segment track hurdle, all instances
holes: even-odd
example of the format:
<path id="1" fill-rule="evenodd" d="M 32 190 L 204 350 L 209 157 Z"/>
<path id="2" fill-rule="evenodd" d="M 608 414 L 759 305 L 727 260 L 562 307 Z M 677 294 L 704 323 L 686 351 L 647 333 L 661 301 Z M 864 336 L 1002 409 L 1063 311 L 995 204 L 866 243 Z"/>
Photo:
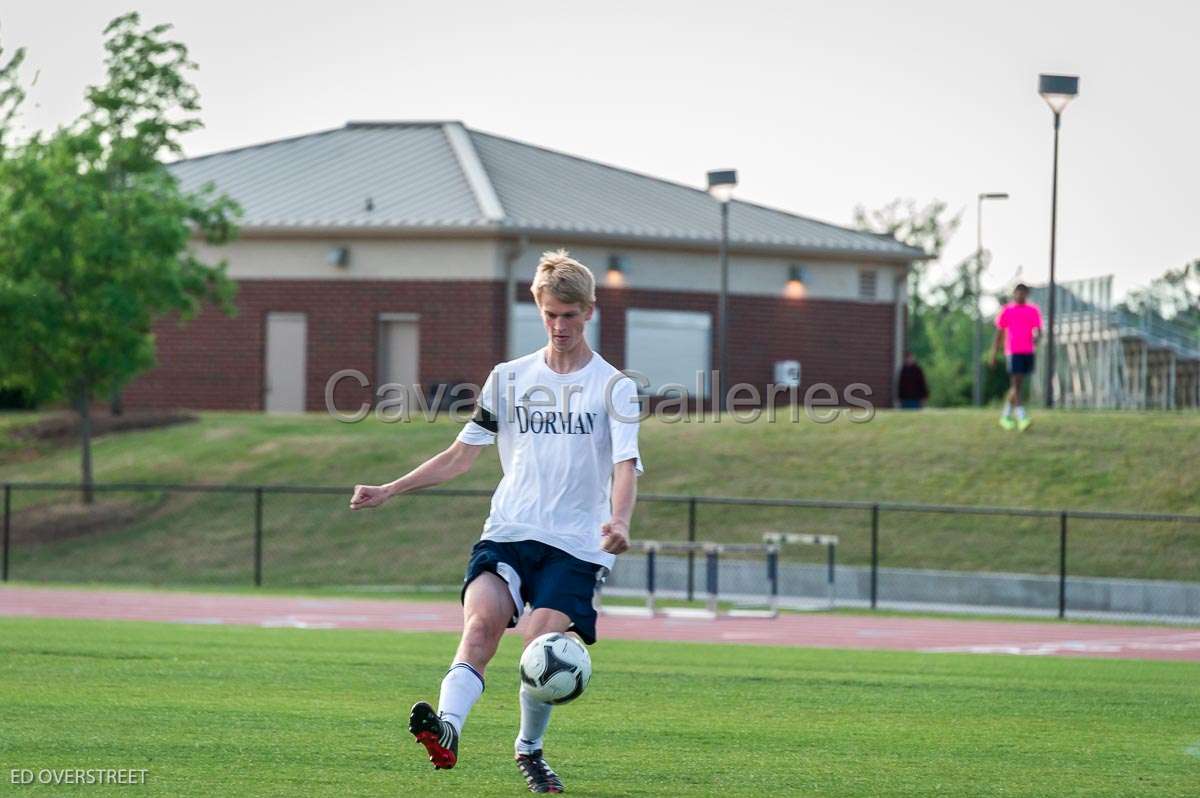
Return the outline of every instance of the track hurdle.
<path id="1" fill-rule="evenodd" d="M 603 614 L 652 617 L 659 613 L 673 617 L 715 618 L 720 615 L 720 559 L 725 553 L 762 554 L 765 562 L 765 609 L 733 608 L 723 614 L 728 617 L 761 618 L 776 618 L 780 608 L 781 556 L 787 546 L 820 546 L 826 549 L 825 587 L 828 608 L 835 605 L 837 547 L 840 541 L 836 535 L 774 532 L 763 534 L 762 543 L 721 543 L 709 541 L 631 541 L 630 548 L 645 554 L 645 605 L 641 607 L 621 606 L 604 607 L 598 593 L 597 606 Z M 658 607 L 658 599 L 661 594 L 660 554 L 704 555 L 705 608 Z"/>
<path id="2" fill-rule="evenodd" d="M 763 534 L 763 544 L 773 544 L 781 547 L 785 545 L 807 545 L 824 546 L 826 550 L 826 589 L 829 608 L 834 608 L 836 584 L 835 579 L 836 553 L 839 542 L 838 536 L 817 534 L 772 532 Z M 777 567 L 775 575 L 772 579 L 772 590 L 777 593 L 778 587 Z"/>
<path id="3" fill-rule="evenodd" d="M 651 617 L 660 612 L 656 602 L 658 591 L 658 557 L 660 553 L 703 554 L 705 562 L 706 605 L 704 609 L 662 607 L 662 614 L 677 617 L 715 618 L 719 616 L 720 572 L 720 556 L 727 553 L 761 553 L 766 557 L 767 610 L 731 609 L 726 615 L 737 617 L 761 617 L 772 618 L 778 616 L 779 582 L 779 562 L 780 544 L 772 542 L 756 543 L 730 543 L 675 541 L 631 541 L 630 549 L 644 551 L 646 574 L 646 603 L 644 607 L 601 606 L 602 613 L 616 615 L 635 615 Z"/>

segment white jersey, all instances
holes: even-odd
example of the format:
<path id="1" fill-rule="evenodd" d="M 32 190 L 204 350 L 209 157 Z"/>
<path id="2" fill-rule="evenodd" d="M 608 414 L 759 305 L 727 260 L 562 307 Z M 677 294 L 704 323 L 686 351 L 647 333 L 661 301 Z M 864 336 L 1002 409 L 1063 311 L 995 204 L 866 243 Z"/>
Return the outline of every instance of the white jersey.
<path id="1" fill-rule="evenodd" d="M 638 449 L 639 405 L 635 383 L 594 352 L 586 365 L 571 374 L 557 374 L 546 365 L 543 349 L 495 367 L 488 377 L 479 396 L 475 416 L 459 433 L 457 440 L 472 445 L 498 444 L 503 476 L 494 494 L 481 538 L 503 542 L 535 540 L 560 549 L 580 559 L 610 568 L 615 556 L 601 550 L 601 526 L 611 518 L 611 484 L 614 464 L 633 458 L 637 475 L 643 471 Z"/>

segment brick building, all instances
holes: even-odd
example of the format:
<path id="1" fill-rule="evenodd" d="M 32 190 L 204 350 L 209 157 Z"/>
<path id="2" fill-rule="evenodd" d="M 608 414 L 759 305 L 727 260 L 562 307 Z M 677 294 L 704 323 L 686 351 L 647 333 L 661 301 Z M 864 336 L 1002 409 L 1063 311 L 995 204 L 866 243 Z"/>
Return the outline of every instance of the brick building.
<path id="1" fill-rule="evenodd" d="M 223 258 L 239 287 L 236 318 L 207 309 L 185 327 L 166 320 L 156 327 L 159 365 L 129 386 L 124 399 L 129 407 L 184 407 L 218 409 L 322 410 L 329 376 L 345 368 L 361 371 L 373 384 L 339 381 L 335 397 L 339 407 L 357 407 L 379 384 L 481 382 L 493 363 L 531 351 L 545 341 L 527 287 L 541 251 L 565 246 L 599 277 L 598 310 L 588 332 L 593 345 L 609 362 L 647 374 L 651 394 L 669 382 L 696 386 L 695 371 L 716 367 L 718 204 L 700 190 L 469 129 L 456 122 L 365 123 L 181 161 L 170 167 L 187 190 L 211 182 L 238 201 L 245 211 L 239 240 L 221 249 L 195 248 L 211 263 Z M 921 252 L 886 239 L 734 199 L 730 211 L 730 381 L 766 386 L 776 380 L 776 363 L 799 360 L 801 387 L 824 381 L 839 391 L 852 382 L 866 383 L 878 404 L 889 404 L 902 344 L 905 273 Z"/>

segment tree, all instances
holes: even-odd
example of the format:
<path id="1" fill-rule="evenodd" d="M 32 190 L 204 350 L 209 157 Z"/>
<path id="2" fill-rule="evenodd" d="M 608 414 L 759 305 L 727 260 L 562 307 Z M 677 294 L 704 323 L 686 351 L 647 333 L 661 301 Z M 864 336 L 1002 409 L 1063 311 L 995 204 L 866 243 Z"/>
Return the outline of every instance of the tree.
<path id="1" fill-rule="evenodd" d="M 855 209 L 854 222 L 859 229 L 893 236 L 901 242 L 923 250 L 931 258 L 914 264 L 909 273 L 907 347 L 923 365 L 928 377 L 931 404 L 941 406 L 966 405 L 972 401 L 972 342 L 974 327 L 976 272 L 988 262 L 989 254 L 985 251 L 979 259 L 974 253 L 954 266 L 950 276 L 940 282 L 928 284 L 930 265 L 938 262 L 947 244 L 960 227 L 962 211 L 951 215 L 947 203 L 936 199 L 922 206 L 914 200 L 897 199 L 872 212 L 860 206 Z M 994 377 L 994 368 L 990 363 L 985 366 L 985 396 L 996 395 L 999 383 Z"/>
<path id="2" fill-rule="evenodd" d="M 1125 310 L 1138 315 L 1151 315 L 1170 322 L 1200 338 L 1200 258 L 1181 267 L 1169 270 L 1145 287 L 1131 290 L 1122 304 Z"/>
<path id="3" fill-rule="evenodd" d="M 5 136 L 25 97 L 25 92 L 19 83 L 18 76 L 19 69 L 25 58 L 25 52 L 23 48 L 17 50 L 7 63 L 3 62 L 4 49 L 0 46 L 0 157 L 4 154 Z"/>
<path id="4" fill-rule="evenodd" d="M 3 137 L 22 96 L 12 62 L 0 72 L 0 191 L 0 316 L 6 333 L 0 339 L 0 387 L 24 388 L 38 400 L 67 399 L 79 415 L 83 501 L 92 502 L 91 405 L 98 397 L 107 398 L 154 363 L 153 321 L 173 312 L 189 319 L 208 301 L 232 314 L 234 285 L 225 275 L 225 263 L 210 265 L 197 260 L 187 245 L 195 234 L 212 244 L 227 243 L 236 233 L 237 205 L 208 186 L 197 192 L 184 192 L 161 159 L 182 154 L 178 136 L 200 126 L 197 91 L 184 75 L 195 68 L 183 44 L 166 39 L 168 24 L 142 29 L 138 13 L 115 18 L 105 29 L 107 81 L 87 89 L 85 113 L 72 124 L 10 146 Z"/>
<path id="5" fill-rule="evenodd" d="M 939 260 L 946 244 L 961 225 L 962 210 L 950 217 L 947 202 L 934 200 L 920 207 L 915 200 L 896 198 L 880 209 L 870 211 L 860 205 L 855 208 L 853 224 L 858 229 L 892 237 L 905 244 L 923 250 L 930 260 L 913 262 L 908 275 L 908 293 L 911 323 L 913 316 L 912 311 L 920 309 L 924 293 L 923 280 L 930 264 Z"/>

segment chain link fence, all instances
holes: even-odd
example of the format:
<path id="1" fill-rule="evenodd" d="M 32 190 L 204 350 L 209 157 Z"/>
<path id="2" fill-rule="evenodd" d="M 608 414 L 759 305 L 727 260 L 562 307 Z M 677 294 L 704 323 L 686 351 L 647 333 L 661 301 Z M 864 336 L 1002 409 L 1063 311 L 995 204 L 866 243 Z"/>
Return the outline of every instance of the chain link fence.
<path id="1" fill-rule="evenodd" d="M 707 604 L 714 578 L 722 601 L 763 605 L 774 590 L 779 607 L 829 606 L 1009 613 L 1200 622 L 1200 515 L 696 496 L 641 495 L 633 525 L 635 537 L 665 544 L 655 555 L 654 586 L 659 598 Z M 286 485 L 105 484 L 93 486 L 94 503 L 81 503 L 81 486 L 67 483 L 4 483 L 3 488 L 3 544 L 0 573 L 5 581 L 203 586 L 266 586 L 282 588 L 447 589 L 459 585 L 467 554 L 489 509 L 490 490 L 433 489 L 412 494 L 379 510 L 349 512 L 347 488 Z M 617 560 L 605 594 L 646 597 L 647 551 L 635 549 Z M 772 566 L 764 537 L 783 534 L 836 536 L 836 551 L 825 545 L 782 545 Z M 725 545 L 713 566 L 702 545 L 670 547 L 671 543 Z"/>

